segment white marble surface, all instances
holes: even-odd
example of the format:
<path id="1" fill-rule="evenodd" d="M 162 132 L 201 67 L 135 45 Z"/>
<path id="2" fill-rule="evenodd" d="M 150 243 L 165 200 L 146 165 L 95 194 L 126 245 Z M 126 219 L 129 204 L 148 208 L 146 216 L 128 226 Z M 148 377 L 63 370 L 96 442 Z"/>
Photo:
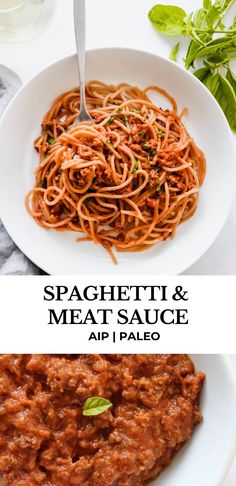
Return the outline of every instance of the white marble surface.
<path id="1" fill-rule="evenodd" d="M 162 37 L 152 28 L 147 19 L 147 11 L 155 4 L 155 0 L 87 0 L 88 13 L 87 40 L 87 48 L 111 46 L 131 47 L 158 53 L 165 56 L 169 56 L 170 44 L 174 43 L 174 39 L 170 41 L 166 38 Z M 57 9 L 53 20 L 49 29 L 40 36 L 27 44 L 0 44 L 0 55 L 1 63 L 16 71 L 23 81 L 27 81 L 39 71 L 56 60 L 75 51 L 74 42 L 72 10 L 72 0 L 57 0 Z M 192 274 L 236 274 L 236 197 L 227 222 L 219 237 L 214 244 L 202 258 L 185 273 Z M 201 5 L 201 0 L 170 0 L 166 1 L 162 0 L 162 3 L 175 4 L 177 3 L 189 12 Z M 235 462 L 223 486 L 236 486 L 236 460 Z M 231 359 L 236 372 L 236 356 Z M 236 148 L 236 135 L 234 138 Z"/>

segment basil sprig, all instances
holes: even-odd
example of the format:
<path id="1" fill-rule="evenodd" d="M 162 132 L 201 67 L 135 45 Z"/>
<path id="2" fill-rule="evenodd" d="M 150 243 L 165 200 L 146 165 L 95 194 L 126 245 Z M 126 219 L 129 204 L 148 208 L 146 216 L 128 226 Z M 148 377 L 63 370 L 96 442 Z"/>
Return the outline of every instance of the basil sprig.
<path id="1" fill-rule="evenodd" d="M 83 415 L 86 416 L 95 416 L 100 414 L 104 412 L 111 407 L 112 407 L 112 403 L 108 400 L 101 397 L 89 397 L 85 402 L 83 406 Z"/>
<path id="2" fill-rule="evenodd" d="M 220 105 L 225 114 L 231 128 L 236 132 L 236 76 L 232 69 L 232 60 L 236 58 L 236 15 L 230 26 L 226 27 L 224 23 L 224 18 L 226 13 L 236 2 L 236 0 L 203 0 L 202 8 L 188 14 L 182 9 L 177 6 L 163 5 L 157 4 L 149 11 L 149 18 L 154 27 L 163 34 L 168 35 L 182 35 L 189 38 L 190 41 L 187 50 L 185 60 L 185 67 L 192 70 L 193 74 L 209 89 Z M 172 49 L 170 56 L 172 60 L 176 61 L 180 45 L 179 41 Z"/>

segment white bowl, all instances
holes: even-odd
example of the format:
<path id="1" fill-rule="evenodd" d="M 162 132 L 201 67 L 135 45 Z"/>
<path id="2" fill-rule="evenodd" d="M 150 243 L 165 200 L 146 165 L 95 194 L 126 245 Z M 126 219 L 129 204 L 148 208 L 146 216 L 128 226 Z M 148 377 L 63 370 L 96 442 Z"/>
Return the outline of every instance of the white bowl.
<path id="1" fill-rule="evenodd" d="M 204 418 L 202 423 L 196 427 L 191 439 L 177 455 L 172 464 L 149 486 L 222 486 L 235 454 L 236 444 L 236 390 L 235 377 L 232 371 L 227 357 L 219 355 L 192 355 L 191 357 L 197 370 L 203 370 L 206 374 L 206 379 L 201 399 L 200 407 Z"/>
<path id="2" fill-rule="evenodd" d="M 178 274 L 194 263 L 211 245 L 222 228 L 229 211 L 235 188 L 235 159 L 231 133 L 223 113 L 209 91 L 192 75 L 183 68 L 173 62 L 145 52 L 128 49 L 111 48 L 94 50 L 87 53 L 87 64 L 86 75 L 88 80 L 97 79 L 110 83 L 126 82 L 137 85 L 142 88 L 150 84 L 156 84 L 164 88 L 176 98 L 180 109 L 187 105 L 189 112 L 184 123 L 205 153 L 207 160 L 207 176 L 200 195 L 200 202 L 196 214 L 188 221 L 179 227 L 174 240 L 169 240 L 141 253 L 118 253 L 119 265 L 115 266 L 102 247 L 93 243 L 76 243 L 76 234 L 67 232 L 46 231 L 36 225 L 32 218 L 27 214 L 24 204 L 24 197 L 33 184 L 33 170 L 37 163 L 37 155 L 33 148 L 33 141 L 40 132 L 41 119 L 57 95 L 78 85 L 76 56 L 65 58 L 44 70 L 20 90 L 9 106 L 2 120 L 0 128 L 0 143 L 1 149 L 0 172 L 1 187 L 0 196 L 0 214 L 6 229 L 19 247 L 31 260 L 48 273 L 55 274 L 102 274 L 106 273 L 121 274 Z"/>

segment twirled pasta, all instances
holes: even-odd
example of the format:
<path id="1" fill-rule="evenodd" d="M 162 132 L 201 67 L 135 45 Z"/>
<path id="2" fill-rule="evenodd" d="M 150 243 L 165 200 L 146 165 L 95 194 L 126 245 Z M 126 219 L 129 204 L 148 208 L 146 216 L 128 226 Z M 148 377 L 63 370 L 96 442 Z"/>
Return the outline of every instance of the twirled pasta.
<path id="1" fill-rule="evenodd" d="M 144 250 L 161 241 L 174 236 L 178 225 L 192 216 L 197 206 L 200 187 L 204 180 L 206 165 L 204 156 L 184 127 L 182 119 L 186 109 L 179 116 L 175 100 L 163 90 L 155 86 L 151 86 L 142 91 L 138 88 L 125 84 L 110 86 L 98 81 L 90 81 L 86 87 L 86 97 L 90 113 L 94 120 L 94 124 L 74 124 L 80 106 L 78 89 L 59 96 L 43 119 L 41 136 L 34 143 L 40 157 L 40 162 L 35 172 L 35 186 L 26 197 L 26 208 L 40 226 L 49 229 L 76 231 L 85 235 L 77 240 L 90 240 L 103 245 L 117 263 L 112 247 L 122 252 Z M 172 105 L 172 109 L 160 108 L 154 105 L 146 94 L 150 91 L 155 91 L 166 97 Z"/>

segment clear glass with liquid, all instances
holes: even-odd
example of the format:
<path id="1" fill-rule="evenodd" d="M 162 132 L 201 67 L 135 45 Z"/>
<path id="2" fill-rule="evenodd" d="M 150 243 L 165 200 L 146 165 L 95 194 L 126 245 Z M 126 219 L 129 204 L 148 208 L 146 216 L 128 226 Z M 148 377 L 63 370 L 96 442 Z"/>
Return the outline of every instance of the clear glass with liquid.
<path id="1" fill-rule="evenodd" d="M 16 42 L 25 41 L 37 35 L 41 32 L 46 29 L 51 20 L 55 8 L 56 0 L 0 0 L 0 41 L 11 42 Z"/>

